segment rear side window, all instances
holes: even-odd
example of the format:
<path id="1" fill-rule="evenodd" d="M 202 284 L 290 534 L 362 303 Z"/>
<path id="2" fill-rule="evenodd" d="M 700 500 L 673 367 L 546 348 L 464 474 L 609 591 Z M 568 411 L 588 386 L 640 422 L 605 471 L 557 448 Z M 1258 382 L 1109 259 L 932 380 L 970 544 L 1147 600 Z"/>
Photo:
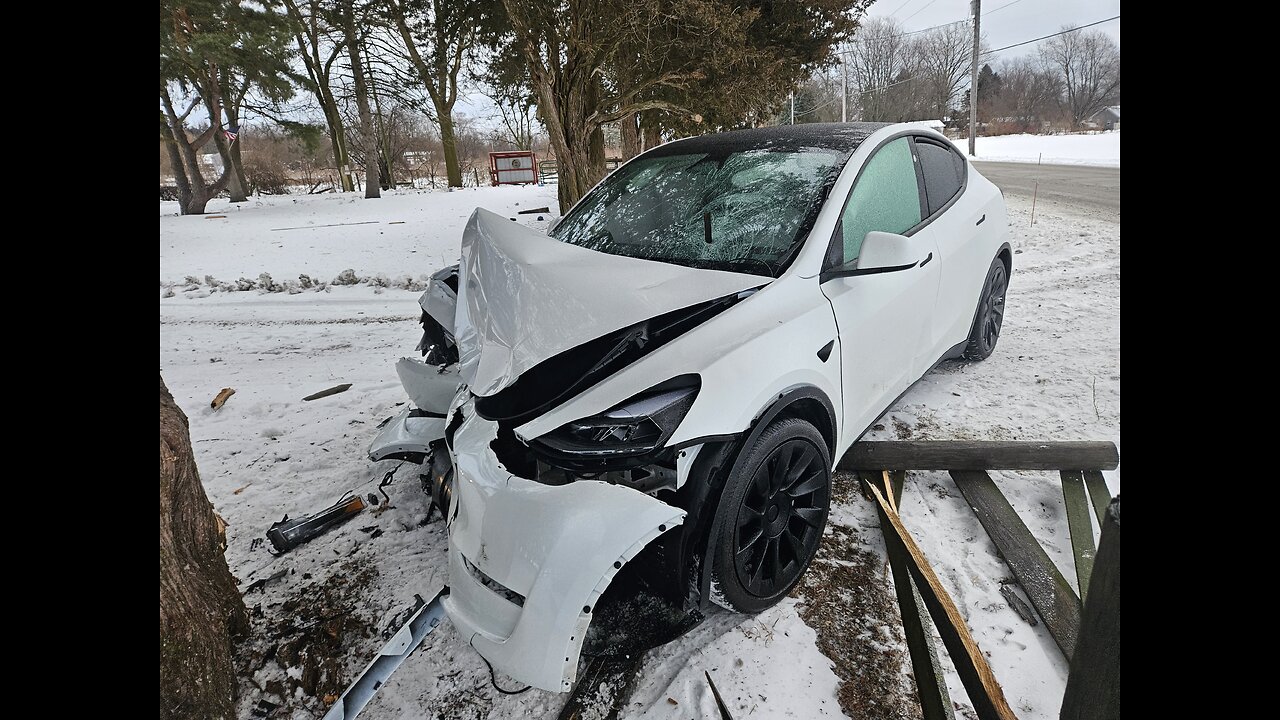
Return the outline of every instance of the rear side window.
<path id="1" fill-rule="evenodd" d="M 878 150 L 864 168 L 848 200 L 841 217 L 841 231 L 843 243 L 843 258 L 838 259 L 831 257 L 835 264 L 847 264 L 856 259 L 865 236 L 873 230 L 902 234 L 921 222 L 921 205 L 916 173 L 908 138 L 904 137 L 888 143 Z"/>
<path id="2" fill-rule="evenodd" d="M 957 195 L 963 185 L 965 169 L 964 160 L 953 150 L 923 139 L 917 139 L 916 148 L 923 172 L 929 215 L 933 215 Z"/>

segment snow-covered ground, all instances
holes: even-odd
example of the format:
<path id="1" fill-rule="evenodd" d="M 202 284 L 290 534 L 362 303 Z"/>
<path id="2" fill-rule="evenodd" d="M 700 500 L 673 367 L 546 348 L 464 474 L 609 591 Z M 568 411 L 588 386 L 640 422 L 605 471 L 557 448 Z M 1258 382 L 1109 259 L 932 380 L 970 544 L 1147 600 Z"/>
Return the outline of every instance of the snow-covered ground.
<path id="1" fill-rule="evenodd" d="M 459 236 L 472 211 L 479 206 L 535 227 L 545 228 L 557 213 L 556 187 L 503 186 L 454 190 L 401 190 L 367 202 L 360 193 L 256 197 L 237 205 L 220 198 L 209 203 L 205 216 L 179 216 L 177 202 L 160 202 L 161 281 L 182 282 L 188 275 L 203 281 L 206 275 L 224 283 L 244 277 L 256 281 L 260 273 L 269 273 L 276 282 L 295 280 L 302 273 L 317 281 L 330 281 L 349 268 L 359 277 L 415 278 L 457 261 Z M 521 215 L 517 212 L 548 206 L 554 212 Z"/>
<path id="2" fill-rule="evenodd" d="M 1051 135 L 1017 134 L 977 138 L 977 155 L 969 157 L 977 160 L 990 161 L 1088 165 L 1120 167 L 1120 131 L 1109 132 Z M 967 137 L 952 140 L 962 151 L 967 153 Z"/>
<path id="3" fill-rule="evenodd" d="M 411 465 L 402 466 L 386 490 L 390 500 L 285 556 L 273 558 L 260 541 L 272 521 L 327 506 L 348 491 L 370 494 L 395 463 L 371 464 L 363 454 L 379 423 L 405 401 L 392 365 L 419 340 L 417 291 L 399 289 L 395 277 L 419 278 L 456 259 L 460 230 L 474 206 L 486 207 L 539 228 L 550 222 L 514 210 L 555 205 L 555 187 L 401 193 L 375 201 L 339 196 L 265 198 L 233 208 L 214 203 L 209 210 L 227 218 L 177 217 L 162 203 L 160 243 L 160 362 L 162 375 L 189 418 L 198 466 L 213 505 L 229 523 L 227 559 L 243 586 L 285 570 L 285 576 L 245 596 L 255 616 L 255 636 L 240 658 L 247 676 L 239 712 L 247 717 L 260 699 L 286 706 L 273 717 L 312 718 L 385 641 L 419 594 L 429 598 L 447 580 L 441 522 L 424 523 L 428 504 Z M 1107 439 L 1120 443 L 1120 251 L 1118 218 L 1041 203 L 1031 228 L 1027 203 L 1009 197 L 1015 259 L 1004 332 L 995 354 L 982 364 L 945 364 L 925 378 L 882 419 L 870 438 Z M 715 705 L 703 673 L 709 671 L 736 717 L 840 717 L 842 700 L 860 717 L 911 717 L 910 682 L 875 513 L 842 475 L 822 553 L 794 598 L 754 618 L 717 612 L 687 635 L 648 654 L 627 716 L 654 718 L 714 717 Z M 1042 625 L 1030 628 L 1009 608 L 998 590 L 1009 572 L 946 473 L 912 474 L 902 500 L 903 517 L 965 615 L 1015 710 L 1023 720 L 1056 717 L 1068 669 Z M 369 718 L 543 718 L 557 715 L 565 696 L 533 690 L 517 696 L 494 692 L 482 660 L 445 623 L 407 661 L 364 714 Z M 1075 579 L 1059 485 L 1049 474 L 997 475 L 996 480 L 1068 579 Z M 283 292 L 210 290 L 205 274 L 222 283 L 270 272 L 276 284 L 303 274 L 326 283 L 348 268 L 359 277 L 385 276 L 394 282 Z M 350 391 L 308 403 L 301 397 L 339 383 L 352 383 Z M 238 392 L 217 412 L 208 403 L 223 386 Z M 954 701 L 967 703 L 959 680 L 944 658 Z M 315 659 L 326 647 L 340 660 Z M 317 230 L 274 231 L 310 225 Z M 1118 472 L 1108 482 L 1119 491 Z"/>

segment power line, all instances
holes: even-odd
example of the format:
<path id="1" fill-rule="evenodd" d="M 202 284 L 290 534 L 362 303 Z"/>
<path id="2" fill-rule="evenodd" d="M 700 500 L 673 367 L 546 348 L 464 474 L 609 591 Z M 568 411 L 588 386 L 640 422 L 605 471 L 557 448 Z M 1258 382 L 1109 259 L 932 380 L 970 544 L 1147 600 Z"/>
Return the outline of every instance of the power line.
<path id="1" fill-rule="evenodd" d="M 889 37 L 904 37 L 928 32 L 937 29 L 959 24 L 968 24 L 971 20 L 968 18 L 940 24 L 916 30 L 903 32 Z M 986 17 L 1018 3 L 1024 0 L 1012 0 L 1012 1 L 990 11 L 982 13 L 982 17 Z"/>
<path id="2" fill-rule="evenodd" d="M 986 17 L 990 15 L 994 14 L 1004 9 L 1023 1 L 1024 0 L 1012 0 L 1012 1 L 990 11 L 982 14 L 982 17 Z"/>
<path id="3" fill-rule="evenodd" d="M 903 4 L 889 14 L 888 17 L 891 17 L 915 0 L 906 0 Z"/>
<path id="4" fill-rule="evenodd" d="M 928 3 L 911 15 L 903 19 L 904 24 L 911 19 L 925 10 L 938 0 L 931 0 Z"/>
<path id="5" fill-rule="evenodd" d="M 1038 42 L 1043 40 L 1073 32 L 1112 21 L 1120 19 L 1121 15 L 1116 16 L 1102 20 L 1096 21 L 1088 24 L 1025 41 L 986 51 L 982 53 L 983 56 L 997 53 L 1008 49 Z"/>

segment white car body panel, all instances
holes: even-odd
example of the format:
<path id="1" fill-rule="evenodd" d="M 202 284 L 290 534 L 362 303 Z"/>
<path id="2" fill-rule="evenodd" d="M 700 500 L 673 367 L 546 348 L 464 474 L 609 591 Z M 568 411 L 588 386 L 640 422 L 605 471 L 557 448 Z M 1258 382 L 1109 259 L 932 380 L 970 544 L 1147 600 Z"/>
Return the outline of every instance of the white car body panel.
<path id="1" fill-rule="evenodd" d="M 693 406 L 667 445 L 676 445 L 704 437 L 743 432 L 774 397 L 791 388 L 803 385 L 815 386 L 830 399 L 839 418 L 840 379 L 837 347 L 825 363 L 816 354 L 825 344 L 838 338 L 833 317 L 815 282 L 784 274 L 781 278 L 683 336 L 658 349 L 569 401 L 515 429 L 518 437 L 534 439 L 570 421 L 604 411 L 623 400 L 658 383 L 684 373 L 699 373 L 703 384 Z"/>
<path id="2" fill-rule="evenodd" d="M 925 355 L 932 347 L 932 317 L 937 296 L 940 262 L 931 262 L 923 267 L 897 272 L 830 279 L 820 287 L 832 305 L 843 343 L 840 356 L 843 379 L 843 421 L 838 453 L 848 448 L 868 426 L 938 358 Z M 921 260 L 937 250 L 931 230 L 927 227 L 910 238 Z"/>
<path id="3" fill-rule="evenodd" d="M 430 450 L 430 443 L 444 437 L 445 423 L 444 418 L 411 416 L 413 408 L 406 407 L 383 428 L 368 447 L 367 456 L 374 462 L 399 457 L 409 453 L 426 455 Z"/>
<path id="4" fill-rule="evenodd" d="M 443 367 L 432 366 L 414 358 L 402 358 L 396 365 L 396 370 L 402 384 L 415 406 L 424 410 L 443 415 L 448 409 L 451 401 L 457 390 L 459 383 L 458 365 L 456 363 Z"/>
<path id="5" fill-rule="evenodd" d="M 447 328 L 452 328 L 457 302 L 457 294 L 445 283 L 445 279 L 453 274 L 453 268 L 447 268 L 432 275 L 427 291 L 421 296 L 419 304 L 423 311 L 435 319 Z"/>
<path id="6" fill-rule="evenodd" d="M 489 396 L 501 390 L 538 363 L 601 336 L 658 315 L 762 285 L 771 279 L 755 275 L 691 268 L 660 262 L 610 255 L 561 242 L 482 209 L 475 210 L 464 231 L 454 334 L 459 348 L 462 379 L 476 395 Z"/>
<path id="7" fill-rule="evenodd" d="M 664 447 L 676 447 L 674 483 L 677 489 L 689 482 L 696 462 L 715 442 L 745 433 L 784 394 L 797 389 L 825 398 L 834 417 L 833 460 L 837 460 L 879 414 L 951 348 L 966 339 L 988 266 L 1007 239 L 1007 222 L 1000 192 L 966 162 L 967 185 L 947 210 L 913 234 L 911 243 L 934 261 L 907 271 L 821 280 L 822 265 L 845 201 L 862 167 L 883 143 L 907 132 L 942 139 L 936 132 L 899 124 L 875 130 L 857 147 L 839 174 L 792 264 L 778 278 L 709 270 L 605 254 L 550 238 L 489 212 L 477 209 L 464 231 L 457 295 L 443 282 L 453 271 L 438 272 L 420 305 L 456 339 L 460 361 L 442 371 L 408 358 L 396 367 L 407 392 L 421 409 L 448 414 L 448 419 L 412 417 L 405 410 L 380 433 L 369 453 L 388 457 L 391 448 L 424 447 L 455 425 L 448 442 L 454 477 L 448 532 L 451 594 L 443 601 L 461 636 L 498 669 L 517 680 L 550 691 L 567 691 L 575 680 L 582 643 L 597 600 L 622 567 L 654 539 L 686 522 L 685 511 L 631 487 L 581 478 L 567 484 L 547 484 L 511 473 L 494 452 L 499 425 L 475 415 L 475 398 L 497 394 L 539 363 L 610 333 L 675 310 L 739 293 L 740 301 L 554 407 L 510 429 L 527 444 L 571 422 L 603 413 L 641 392 L 680 375 L 697 374 L 701 382 L 696 398 Z M 523 596 L 523 605 L 511 600 L 509 592 Z"/>
<path id="8" fill-rule="evenodd" d="M 449 526 L 450 595 L 443 602 L 460 635 L 504 673 L 545 690 L 564 692 L 571 688 L 576 676 L 580 651 L 595 603 L 617 571 L 658 535 L 682 523 L 685 512 L 628 487 L 589 480 L 555 487 L 514 476 L 503 468 L 490 448 L 497 426 L 476 416 L 469 401 L 458 409 L 467 418 L 455 434 L 455 500 Z M 487 587 L 466 568 L 463 557 L 490 578 L 526 598 L 520 607 Z"/>

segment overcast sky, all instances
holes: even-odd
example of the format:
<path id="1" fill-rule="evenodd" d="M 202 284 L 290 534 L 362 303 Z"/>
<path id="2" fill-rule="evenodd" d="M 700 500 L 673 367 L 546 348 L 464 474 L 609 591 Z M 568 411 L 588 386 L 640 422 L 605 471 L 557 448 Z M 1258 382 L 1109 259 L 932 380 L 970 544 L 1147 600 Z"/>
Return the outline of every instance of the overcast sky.
<path id="1" fill-rule="evenodd" d="M 1120 0 L 983 0 L 981 28 L 986 44 L 991 48 L 999 48 L 1059 31 L 1065 25 L 1082 25 L 1120 15 Z M 871 17 L 891 17 L 903 24 L 908 32 L 967 18 L 970 13 L 970 0 L 877 0 L 867 14 Z M 1103 31 L 1120 42 L 1120 19 L 1090 28 Z M 1025 54 L 1035 54 L 1038 43 L 1007 50 L 1001 56 L 1013 57 Z"/>

